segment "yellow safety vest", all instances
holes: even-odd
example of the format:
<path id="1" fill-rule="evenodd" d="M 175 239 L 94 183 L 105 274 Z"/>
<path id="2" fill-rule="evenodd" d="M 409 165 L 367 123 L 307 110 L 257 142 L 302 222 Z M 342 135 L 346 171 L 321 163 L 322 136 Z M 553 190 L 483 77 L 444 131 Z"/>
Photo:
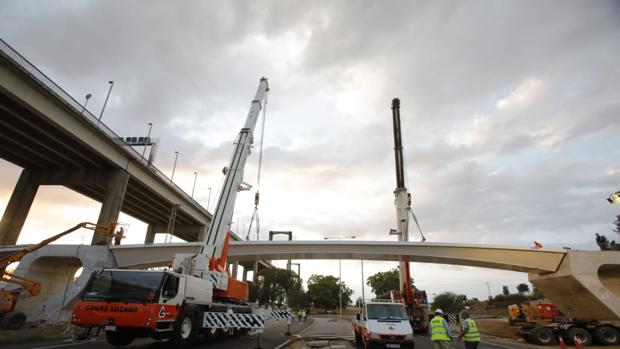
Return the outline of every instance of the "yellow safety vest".
<path id="1" fill-rule="evenodd" d="M 464 334 L 463 339 L 464 341 L 469 342 L 480 342 L 480 334 L 478 330 L 477 326 L 474 320 L 470 319 L 466 319 L 462 321 L 464 322 L 464 324 L 468 326 L 468 331 Z"/>
<path id="2" fill-rule="evenodd" d="M 447 332 L 444 326 L 444 319 L 440 316 L 435 316 L 430 322 L 432 335 L 431 336 L 431 341 L 450 341 L 450 337 L 448 337 Z"/>

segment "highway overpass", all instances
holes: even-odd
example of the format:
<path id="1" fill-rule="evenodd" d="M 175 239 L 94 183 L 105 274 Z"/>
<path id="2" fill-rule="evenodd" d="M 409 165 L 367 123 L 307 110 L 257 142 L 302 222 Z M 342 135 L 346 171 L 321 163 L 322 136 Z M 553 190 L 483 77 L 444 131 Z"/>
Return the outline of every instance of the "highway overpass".
<path id="1" fill-rule="evenodd" d="M 19 179 L 0 222 L 0 245 L 15 244 L 20 233 L 38 189 L 42 185 L 62 185 L 102 203 L 98 224 L 104 224 L 117 220 L 120 210 L 148 224 L 147 242 L 152 242 L 156 233 L 166 233 L 173 206 L 179 205 L 173 234 L 187 241 L 199 241 L 211 220 L 211 214 L 132 148 L 119 140 L 116 134 L 72 97 L 7 44 L 0 39 L 0 131 L 0 157 L 24 169 Z M 100 243 L 101 237 L 95 235 L 93 243 Z"/>

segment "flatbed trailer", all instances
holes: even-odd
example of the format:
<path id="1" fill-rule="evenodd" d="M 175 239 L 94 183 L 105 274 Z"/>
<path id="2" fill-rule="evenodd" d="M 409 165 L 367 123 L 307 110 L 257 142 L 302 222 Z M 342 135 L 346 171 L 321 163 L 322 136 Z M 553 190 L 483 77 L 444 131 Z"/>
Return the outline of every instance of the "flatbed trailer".
<path id="1" fill-rule="evenodd" d="M 590 346 L 594 344 L 598 344 L 604 346 L 620 344 L 620 322 L 613 322 L 590 320 L 567 320 L 566 322 L 560 323 L 557 322 L 545 324 L 532 324 L 522 325 L 519 330 L 520 337 L 529 342 L 541 345 L 557 345 L 561 337 L 566 344 L 573 345 L 578 340 L 585 346 Z"/>

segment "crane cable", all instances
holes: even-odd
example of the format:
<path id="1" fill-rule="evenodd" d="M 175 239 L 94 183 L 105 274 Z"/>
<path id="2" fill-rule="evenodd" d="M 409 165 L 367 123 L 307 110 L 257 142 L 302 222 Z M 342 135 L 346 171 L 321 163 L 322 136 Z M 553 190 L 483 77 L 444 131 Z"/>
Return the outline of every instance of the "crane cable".
<path id="1" fill-rule="evenodd" d="M 426 239 L 423 233 L 416 217 L 411 208 L 410 206 L 408 210 L 414 221 L 422 237 L 421 242 L 425 242 L 426 240 Z"/>
<path id="2" fill-rule="evenodd" d="M 260 197 L 259 191 L 261 175 L 262 163 L 263 145 L 266 115 L 267 106 L 268 100 L 268 92 L 266 92 L 264 101 L 262 121 L 260 138 L 259 153 L 258 171 L 255 198 L 255 204 L 254 211 L 251 218 L 245 238 L 247 240 L 249 240 L 252 226 L 255 218 L 256 220 L 256 240 L 259 241 L 260 226 L 260 222 L 258 212 L 259 199 Z"/>

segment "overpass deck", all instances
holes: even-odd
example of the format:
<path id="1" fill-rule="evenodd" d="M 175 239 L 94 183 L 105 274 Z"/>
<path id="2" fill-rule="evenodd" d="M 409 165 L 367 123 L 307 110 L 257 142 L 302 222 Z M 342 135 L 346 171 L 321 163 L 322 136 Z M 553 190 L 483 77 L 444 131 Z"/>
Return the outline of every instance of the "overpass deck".
<path id="1" fill-rule="evenodd" d="M 134 149 L 126 144 L 107 126 L 25 58 L 0 39 L 0 130 L 0 157 L 18 166 L 32 171 L 36 185 L 62 185 L 100 202 L 106 199 L 111 174 L 115 171 L 127 172 L 129 178 L 124 192 L 120 210 L 151 225 L 158 226 L 167 226 L 172 207 L 176 204 L 180 205 L 176 219 L 178 226 L 206 227 L 210 223 L 211 214 Z M 188 241 L 197 241 L 200 233 L 196 228 L 174 234 Z M 0 242 L 14 243 L 16 232 L 10 232 L 11 238 L 0 237 Z"/>

